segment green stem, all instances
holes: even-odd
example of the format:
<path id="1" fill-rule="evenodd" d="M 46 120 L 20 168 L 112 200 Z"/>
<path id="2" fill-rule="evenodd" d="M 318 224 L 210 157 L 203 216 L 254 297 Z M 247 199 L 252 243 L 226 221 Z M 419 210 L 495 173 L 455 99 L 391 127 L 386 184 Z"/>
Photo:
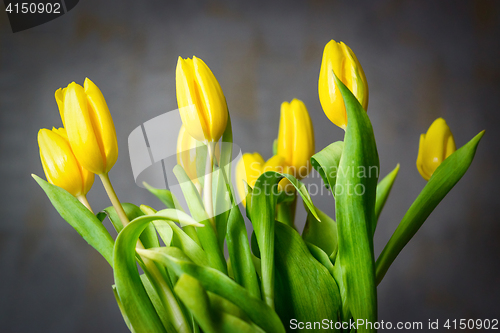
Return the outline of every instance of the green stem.
<path id="1" fill-rule="evenodd" d="M 87 208 L 94 214 L 94 213 L 85 195 L 81 194 L 82 195 L 77 196 L 77 199 Z"/>
<path id="2" fill-rule="evenodd" d="M 212 176 L 213 170 L 214 152 L 214 148 L 215 142 L 207 142 L 207 161 L 205 171 L 203 193 L 203 202 L 211 223 L 215 230 L 216 230 L 215 226 L 213 206 L 212 187 Z"/>
<path id="3" fill-rule="evenodd" d="M 99 174 L 99 176 L 101 180 L 109 198 L 124 227 L 130 222 L 118 198 L 110 181 L 109 177 L 107 173 L 103 174 Z"/>
<path id="4" fill-rule="evenodd" d="M 296 227 L 294 222 L 295 218 L 296 207 L 297 201 L 297 195 L 295 195 L 295 198 L 290 202 L 285 202 L 277 205 L 276 216 L 276 220 L 288 225 L 296 230 Z"/>

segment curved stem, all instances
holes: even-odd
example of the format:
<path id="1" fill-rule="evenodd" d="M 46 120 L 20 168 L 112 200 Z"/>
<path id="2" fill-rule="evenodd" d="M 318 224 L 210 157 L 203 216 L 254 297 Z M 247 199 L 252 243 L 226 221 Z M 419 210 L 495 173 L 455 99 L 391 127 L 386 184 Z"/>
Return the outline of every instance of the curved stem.
<path id="1" fill-rule="evenodd" d="M 85 195 L 82 194 L 82 195 L 77 196 L 77 199 L 87 208 L 94 214 L 94 213 Z"/>
<path id="2" fill-rule="evenodd" d="M 116 194 L 110 181 L 108 174 L 104 174 L 99 174 L 99 176 L 101 180 L 109 198 L 112 204 L 124 227 L 129 223 L 129 220 Z"/>

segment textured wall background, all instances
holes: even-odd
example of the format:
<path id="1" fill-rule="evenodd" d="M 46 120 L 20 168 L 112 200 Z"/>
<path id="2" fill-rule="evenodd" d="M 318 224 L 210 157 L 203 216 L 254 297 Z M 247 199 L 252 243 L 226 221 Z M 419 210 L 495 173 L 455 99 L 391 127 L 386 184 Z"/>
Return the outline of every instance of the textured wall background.
<path id="1" fill-rule="evenodd" d="M 460 147 L 481 130 L 487 129 L 469 172 L 441 204 L 396 261 L 379 287 L 380 319 L 393 321 L 468 318 L 499 318 L 500 280 L 500 229 L 498 203 L 500 76 L 500 7 L 497 1 L 373 1 L 347 2 L 314 0 L 305 2 L 229 1 L 204 2 L 186 1 L 183 5 L 160 1 L 82 1 L 72 12 L 44 25 L 12 35 L 6 14 L 0 13 L 0 173 L 3 179 L 0 189 L 0 327 L 3 332 L 117 332 L 126 331 L 111 290 L 113 279 L 107 263 L 60 218 L 29 173 L 44 174 L 39 161 L 36 137 L 39 127 L 61 126 L 53 92 L 72 81 L 82 83 L 87 75 L 102 89 L 115 120 L 121 155 L 110 175 L 122 200 L 159 206 L 156 200 L 133 182 L 126 141 L 130 132 L 142 123 L 175 107 L 175 68 L 177 57 L 197 55 L 206 61 L 220 81 L 230 107 L 236 143 L 245 151 L 258 151 L 269 159 L 278 128 L 280 102 L 297 97 L 307 104 L 315 127 L 317 150 L 342 137 L 342 131 L 331 124 L 321 110 L 317 94 L 317 81 L 323 46 L 331 39 L 344 41 L 354 50 L 364 67 L 370 88 L 369 112 L 378 142 L 382 176 L 400 162 L 402 168 L 377 228 L 375 247 L 378 254 L 425 183 L 415 168 L 419 137 L 437 116 L 446 118 Z M 110 205 L 102 187 L 97 180 L 88 197 L 96 211 Z M 333 214 L 331 196 L 312 198 L 321 209 Z"/>

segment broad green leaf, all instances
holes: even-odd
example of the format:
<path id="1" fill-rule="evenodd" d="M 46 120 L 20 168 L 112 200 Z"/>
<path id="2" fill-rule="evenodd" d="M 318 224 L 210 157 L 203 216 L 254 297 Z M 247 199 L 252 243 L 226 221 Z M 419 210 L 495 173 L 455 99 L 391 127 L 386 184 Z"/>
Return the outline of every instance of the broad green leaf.
<path id="1" fill-rule="evenodd" d="M 175 328 L 173 327 L 171 322 L 167 315 L 167 311 L 161 301 L 156 291 L 148 278 L 146 274 L 141 274 L 140 277 L 144 287 L 159 317 L 162 322 L 163 326 L 166 328 L 167 332 L 175 332 Z"/>
<path id="2" fill-rule="evenodd" d="M 251 324 L 251 321 L 245 313 L 244 311 L 233 303 L 218 295 L 207 291 L 208 296 L 210 299 L 210 303 L 212 308 L 219 312 L 224 312 L 239 318 Z"/>
<path id="3" fill-rule="evenodd" d="M 333 189 L 335 185 L 338 169 L 339 164 L 342 154 L 344 146 L 344 141 L 338 141 L 331 144 L 322 150 L 311 157 L 311 163 L 314 168 L 321 176 L 326 187 Z"/>
<path id="4" fill-rule="evenodd" d="M 172 242 L 172 246 L 178 247 L 195 263 L 199 265 L 207 265 L 208 261 L 208 257 L 201 247 L 195 242 L 180 228 L 172 222 L 168 221 L 164 223 L 168 223 L 172 230 L 174 235 Z"/>
<path id="5" fill-rule="evenodd" d="M 150 216 L 146 215 L 138 217 L 129 223 L 119 234 L 116 240 L 114 250 L 114 278 L 119 297 L 131 323 L 135 331 L 140 332 L 165 332 L 165 329 L 142 283 L 135 261 L 135 253 L 141 250 L 136 248 L 136 243 L 140 235 L 147 226 L 152 222 L 159 219 L 170 220 L 178 217 L 173 214 L 181 212 L 174 209 L 167 209 Z M 156 267 L 153 262 L 149 267 L 146 260 L 143 258 L 146 264 L 143 268 L 148 276 L 163 305 L 167 312 L 166 315 L 169 319 L 169 323 L 173 325 L 177 331 L 181 331 L 185 330 L 190 333 L 190 329 L 182 310 L 170 288 L 156 279 L 163 278 L 155 274 L 153 269 Z"/>
<path id="6" fill-rule="evenodd" d="M 193 314 L 197 321 L 200 325 L 204 332 L 211 333 L 231 333 L 238 332 L 247 333 L 262 332 L 250 324 L 237 317 L 227 313 L 219 311 L 211 305 L 210 298 L 200 282 L 196 279 L 184 273 L 180 278 L 174 289 L 176 293 Z"/>
<path id="7" fill-rule="evenodd" d="M 468 169 L 474 157 L 478 145 L 485 131 L 482 131 L 466 144 L 448 157 L 443 162 L 436 170 L 423 189 L 406 213 L 392 236 L 377 260 L 376 266 L 377 278 L 377 283 L 380 283 L 392 263 L 404 247 L 415 234 L 435 208 L 447 194 L 462 177 Z"/>
<path id="8" fill-rule="evenodd" d="M 334 266 L 328 255 L 319 247 L 311 243 L 307 242 L 305 242 L 309 251 L 313 257 L 323 265 L 328 270 L 332 277 L 334 276 Z"/>
<path id="9" fill-rule="evenodd" d="M 296 229 L 295 224 L 295 216 L 297 200 L 297 196 L 296 195 L 290 196 L 295 198 L 291 201 L 279 202 L 279 198 L 284 198 L 281 194 L 278 198 L 276 213 L 276 220 L 283 223 L 288 225 Z M 281 192 L 284 193 L 285 191 Z"/>
<path id="10" fill-rule="evenodd" d="M 336 262 L 341 266 L 343 283 L 347 290 L 349 308 L 355 320 L 361 319 L 372 322 L 377 321 L 377 296 L 375 280 L 375 268 L 372 231 L 375 224 L 375 209 L 376 191 L 379 167 L 379 160 L 373 130 L 368 116 L 356 98 L 338 78 L 334 77 L 336 85 L 342 94 L 346 110 L 348 122 L 345 134 L 343 150 L 336 178 L 335 193 L 336 215 L 339 244 L 339 248 Z M 363 327 L 357 332 L 373 332 L 376 330 Z"/>
<path id="11" fill-rule="evenodd" d="M 249 291 L 251 295 L 257 298 L 260 298 L 260 290 L 256 271 L 253 263 L 246 229 L 244 219 L 240 211 L 238 206 L 233 206 L 230 212 L 227 231 L 227 246 L 235 281 Z"/>
<path id="12" fill-rule="evenodd" d="M 136 332 L 167 332 L 164 327 L 142 283 L 135 261 L 135 245 L 138 238 L 143 229 L 135 230 L 130 228 L 135 226 L 132 222 L 117 236 L 114 253 L 114 276 L 117 292 L 123 308 L 132 326 Z M 129 230 L 137 231 L 135 233 L 125 232 Z M 144 229 L 147 224 L 143 225 Z"/>
<path id="13" fill-rule="evenodd" d="M 193 263 L 178 249 L 174 247 L 143 250 L 137 250 L 140 254 L 175 270 L 178 275 L 186 274 L 192 276 L 200 282 L 204 289 L 220 296 L 233 303 L 244 311 L 250 319 L 254 323 L 267 332 L 279 333 L 285 331 L 282 323 L 274 311 L 261 300 L 252 296 L 249 292 L 226 275 L 215 269 L 205 266 L 200 266 Z"/>
<path id="14" fill-rule="evenodd" d="M 275 281 L 274 244 L 275 213 L 278 191 L 278 183 L 284 177 L 280 174 L 272 171 L 266 171 L 257 180 L 253 189 L 250 202 L 251 210 L 251 220 L 260 252 L 261 266 L 262 273 L 261 288 L 263 298 L 269 307 L 274 308 L 274 285 Z"/>
<path id="15" fill-rule="evenodd" d="M 218 269 L 223 273 L 227 273 L 227 265 L 222 251 L 218 244 L 218 241 L 216 233 L 210 221 L 198 192 L 186 173 L 180 165 L 176 165 L 173 170 L 176 177 L 180 185 L 193 218 L 201 223 L 205 227 L 197 229 L 197 233 L 202 246 L 208 257 L 208 262 L 211 267 Z"/>
<path id="16" fill-rule="evenodd" d="M 275 249 L 276 275 L 276 310 L 283 323 L 289 323 L 293 319 L 302 322 L 320 322 L 326 318 L 336 323 L 340 317 L 341 300 L 336 282 L 325 266 L 324 266 L 313 257 L 305 243 L 296 230 L 280 222 L 276 222 L 275 231 L 276 245 Z M 340 330 L 331 329 L 332 332 L 340 332 Z M 317 329 L 318 333 L 325 330 Z"/>
<path id="17" fill-rule="evenodd" d="M 386 177 L 379 182 L 377 186 L 376 197 L 375 213 L 376 219 L 375 228 L 378 221 L 378 219 L 383 208 L 389 195 L 395 180 L 398 174 L 400 166 L 398 163 L 394 170 L 389 173 Z M 374 227 L 373 233 L 376 231 Z"/>
<path id="18" fill-rule="evenodd" d="M 177 199 L 172 192 L 166 189 L 158 189 L 153 187 L 145 182 L 143 182 L 143 185 L 154 195 L 168 208 L 174 208 L 182 210 L 181 206 Z"/>
<path id="19" fill-rule="evenodd" d="M 114 285 L 112 285 L 113 292 L 118 306 L 124 320 L 129 330 L 133 333 L 135 333 L 133 328 L 123 307 L 119 298 L 118 294 L 116 290 L 116 286 Z"/>
<path id="20" fill-rule="evenodd" d="M 143 244 L 145 248 L 155 247 L 159 246 L 158 238 L 155 230 L 153 226 L 149 225 L 140 236 L 141 243 Z M 102 211 L 109 219 L 112 223 L 115 229 L 118 233 L 124 228 L 121 221 L 113 206 L 111 206 L 106 208 Z M 138 206 L 130 203 L 122 203 L 122 206 L 129 220 L 130 221 L 140 216 L 145 215 Z"/>
<path id="21" fill-rule="evenodd" d="M 113 251 L 114 241 L 99 219 L 73 196 L 65 190 L 49 183 L 37 176 L 33 174 L 31 175 L 44 191 L 54 207 L 65 221 L 69 223 L 81 236 L 105 258 L 113 268 Z"/>
<path id="22" fill-rule="evenodd" d="M 173 208 L 184 211 L 178 200 L 172 192 L 168 190 L 164 189 L 157 189 L 144 182 L 143 181 L 143 185 L 153 194 L 168 208 Z M 192 226 L 185 226 L 185 232 L 196 242 L 201 246 L 201 244 L 198 238 L 195 228 Z"/>
<path id="23" fill-rule="evenodd" d="M 334 261 L 336 257 L 338 249 L 338 238 L 337 223 L 326 214 L 317 208 L 316 211 L 321 219 L 321 223 L 308 211 L 306 223 L 301 237 L 306 241 L 320 248 Z"/>
<path id="24" fill-rule="evenodd" d="M 247 197 L 247 213 L 250 205 L 250 218 L 254 227 L 255 234 L 260 252 L 262 278 L 261 285 L 261 289 L 264 299 L 269 306 L 273 308 L 274 298 L 274 227 L 276 206 L 279 193 L 278 183 L 283 178 L 287 178 L 301 196 L 304 203 L 315 217 L 320 220 L 316 212 L 315 208 L 304 184 L 299 181 L 293 176 L 272 171 L 267 171 L 260 175 L 255 184 L 250 198 Z"/>

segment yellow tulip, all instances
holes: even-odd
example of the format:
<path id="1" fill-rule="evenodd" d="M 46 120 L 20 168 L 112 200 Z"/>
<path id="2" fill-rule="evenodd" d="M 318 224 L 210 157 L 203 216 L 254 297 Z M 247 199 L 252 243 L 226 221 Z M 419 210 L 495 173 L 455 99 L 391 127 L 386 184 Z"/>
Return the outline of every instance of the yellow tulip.
<path id="1" fill-rule="evenodd" d="M 243 154 L 236 167 L 236 183 L 239 196 L 241 200 L 244 205 L 246 204 L 247 184 L 251 187 L 254 186 L 256 181 L 261 174 L 264 163 L 262 156 L 258 153 L 255 152 L 254 154 L 248 153 Z"/>
<path id="2" fill-rule="evenodd" d="M 349 88 L 365 110 L 367 110 L 368 100 L 368 86 L 364 72 L 357 58 L 350 48 L 342 42 L 338 43 L 333 40 L 327 43 L 324 49 L 318 84 L 319 98 L 323 109 L 328 118 L 336 125 L 346 130 L 347 122 L 347 117 L 344 102 L 340 92 L 336 86 L 334 80 L 334 74 Z"/>
<path id="3" fill-rule="evenodd" d="M 286 165 L 290 167 L 288 172 L 297 178 L 301 179 L 307 176 L 311 170 L 310 157 L 314 154 L 315 144 L 313 126 L 306 107 L 304 103 L 298 99 L 294 99 L 289 103 L 284 101 L 281 106 L 281 116 L 279 130 L 277 149 L 277 155 L 282 156 Z"/>
<path id="4" fill-rule="evenodd" d="M 67 133 L 69 143 L 79 163 L 86 169 L 96 174 L 107 174 L 116 162 L 118 155 L 118 148 L 116 134 L 114 124 L 106 102 L 100 90 L 93 82 L 86 78 L 83 87 L 74 82 L 70 84 L 64 89 L 60 88 L 55 94 L 56 100 L 59 106 L 62 120 Z"/>
<path id="5" fill-rule="evenodd" d="M 217 80 L 207 65 L 199 58 L 193 56 L 193 59 L 183 59 L 179 57 L 176 70 L 176 93 L 179 110 L 182 122 L 191 136 L 200 141 L 217 142 L 224 132 L 227 123 L 228 115 L 227 103 L 221 88 Z"/>
<path id="6" fill-rule="evenodd" d="M 182 166 L 191 180 L 195 183 L 199 182 L 198 181 L 198 177 L 196 165 L 196 148 L 202 144 L 187 133 L 185 126 L 181 126 L 178 137 L 177 142 L 177 160 L 178 164 Z"/>
<path id="7" fill-rule="evenodd" d="M 421 134 L 417 162 L 416 162 L 418 171 L 425 180 L 429 180 L 433 173 L 442 162 L 456 150 L 455 142 L 453 136 L 449 127 L 443 118 L 438 118 L 430 126 L 426 134 Z"/>
<path id="8" fill-rule="evenodd" d="M 66 132 L 63 128 L 57 129 L 54 128 L 52 131 L 47 129 L 41 129 L 38 134 L 38 141 L 42 166 L 48 182 L 64 189 L 76 197 L 85 196 L 92 186 L 94 179 L 94 175 L 83 168 L 78 162 L 71 149 L 66 136 Z"/>

